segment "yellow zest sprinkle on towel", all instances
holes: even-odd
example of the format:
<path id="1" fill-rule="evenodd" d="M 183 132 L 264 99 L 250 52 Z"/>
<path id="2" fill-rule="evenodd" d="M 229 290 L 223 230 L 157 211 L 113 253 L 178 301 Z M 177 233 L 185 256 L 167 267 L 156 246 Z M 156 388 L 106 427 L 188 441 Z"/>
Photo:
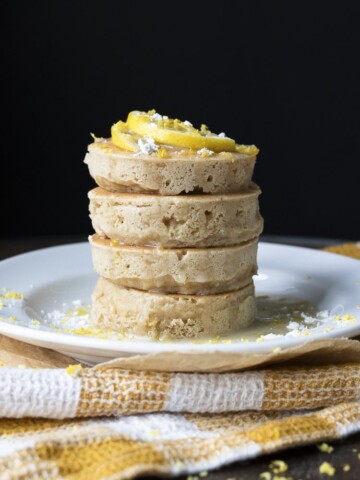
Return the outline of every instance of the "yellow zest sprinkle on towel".
<path id="1" fill-rule="evenodd" d="M 70 364 L 66 369 L 66 373 L 71 376 L 77 376 L 80 372 L 82 370 L 82 366 L 79 364 Z"/>

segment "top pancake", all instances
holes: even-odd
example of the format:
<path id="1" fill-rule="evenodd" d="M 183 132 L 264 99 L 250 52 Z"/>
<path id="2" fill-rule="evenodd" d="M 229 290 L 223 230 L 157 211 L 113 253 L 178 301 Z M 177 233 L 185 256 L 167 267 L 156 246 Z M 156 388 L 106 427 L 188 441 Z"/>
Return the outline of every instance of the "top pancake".
<path id="1" fill-rule="evenodd" d="M 90 173 L 98 185 L 110 191 L 165 195 L 177 195 L 187 193 L 205 193 L 216 194 L 241 192 L 247 189 L 250 184 L 257 156 L 234 152 L 215 153 L 205 158 L 193 152 L 184 150 L 174 147 L 169 150 L 169 157 L 161 158 L 156 155 L 148 155 L 141 153 L 134 153 L 123 150 L 113 145 L 110 140 L 103 139 L 90 144 L 84 161 L 88 165 Z"/>

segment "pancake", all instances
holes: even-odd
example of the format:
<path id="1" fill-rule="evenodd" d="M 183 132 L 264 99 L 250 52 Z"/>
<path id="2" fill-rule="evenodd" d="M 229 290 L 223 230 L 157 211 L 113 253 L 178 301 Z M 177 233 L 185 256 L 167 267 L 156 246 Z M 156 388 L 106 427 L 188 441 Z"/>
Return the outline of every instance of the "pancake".
<path id="1" fill-rule="evenodd" d="M 261 190 L 254 184 L 246 193 L 221 195 L 191 195 L 171 196 L 147 195 L 109 192 L 100 188 L 96 188 L 90 191 L 88 195 L 90 200 L 90 215 L 93 227 L 97 234 L 120 242 L 127 245 L 148 246 L 161 246 L 166 248 L 187 247 L 225 246 L 234 245 L 247 241 L 260 235 L 263 227 L 263 220 L 259 212 L 258 199 Z"/>
<path id="2" fill-rule="evenodd" d="M 151 247 L 138 247 L 122 245 L 115 245 L 108 239 L 104 239 L 94 234 L 90 239 L 94 269 L 102 276 L 122 286 L 155 292 L 204 295 L 236 290 L 250 283 L 257 270 L 256 256 L 257 250 L 257 239 L 237 246 L 228 247 L 177 249 L 162 249 Z"/>
<path id="3" fill-rule="evenodd" d="M 234 292 L 207 296 L 192 296 L 161 294 L 152 293 L 121 287 L 101 277 L 97 283 L 92 296 L 92 303 L 91 318 L 94 325 L 104 330 L 109 329 L 127 335 L 146 336 L 153 340 L 206 338 L 239 332 L 255 320 L 256 308 L 254 297 L 254 288 L 252 282 L 243 288 Z"/>
<path id="4" fill-rule="evenodd" d="M 188 151 L 173 147 L 168 158 L 160 158 L 157 154 L 150 155 L 123 150 L 113 145 L 110 140 L 101 140 L 90 144 L 84 161 L 88 166 L 91 175 L 99 186 L 107 190 L 114 191 L 166 195 L 177 195 L 185 193 L 208 193 L 215 194 L 240 192 L 245 190 L 249 187 L 255 164 L 256 156 L 235 152 L 216 153 L 207 157 Z"/>

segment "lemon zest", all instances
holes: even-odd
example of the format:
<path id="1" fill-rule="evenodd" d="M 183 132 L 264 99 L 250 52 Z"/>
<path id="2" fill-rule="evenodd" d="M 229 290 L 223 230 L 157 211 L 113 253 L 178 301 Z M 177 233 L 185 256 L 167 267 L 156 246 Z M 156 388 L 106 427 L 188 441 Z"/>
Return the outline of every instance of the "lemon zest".
<path id="1" fill-rule="evenodd" d="M 90 134 L 93 139 L 95 143 L 102 142 L 104 139 L 102 137 L 98 137 L 93 133 L 91 132 Z"/>
<path id="2" fill-rule="evenodd" d="M 323 462 L 320 466 L 319 468 L 319 472 L 322 474 L 325 474 L 329 476 L 334 476 L 336 470 L 335 469 L 331 464 L 327 462 Z"/>
<path id="3" fill-rule="evenodd" d="M 326 443 L 320 443 L 322 444 L 318 444 L 317 447 L 318 450 L 324 453 L 331 453 L 334 449 L 335 448 L 331 446 Z"/>
<path id="4" fill-rule="evenodd" d="M 73 376 L 78 376 L 78 375 L 82 369 L 82 366 L 79 364 L 70 364 L 65 370 L 68 375 Z"/>
<path id="5" fill-rule="evenodd" d="M 208 342 L 206 343 L 212 344 L 216 344 L 221 342 L 221 337 L 219 336 L 217 336 L 212 339 L 208 340 Z"/>
<path id="6" fill-rule="evenodd" d="M 269 472 L 263 472 L 259 474 L 259 478 L 263 480 L 271 480 L 272 478 L 272 474 Z"/>
<path id="7" fill-rule="evenodd" d="M 256 155 L 260 152 L 259 148 L 254 145 L 236 145 L 235 150 L 239 153 L 250 155 Z"/>
<path id="8" fill-rule="evenodd" d="M 269 466 L 272 470 L 275 474 L 287 472 L 286 471 L 288 470 L 288 466 L 284 461 L 280 460 L 275 460 L 271 462 Z"/>
<path id="9" fill-rule="evenodd" d="M 9 299 L 22 300 L 24 297 L 25 296 L 21 293 L 17 292 L 13 290 L 14 291 L 12 291 L 5 293 L 4 297 L 7 301 Z"/>
<path id="10" fill-rule="evenodd" d="M 157 151 L 157 155 L 161 158 L 168 158 L 169 156 L 169 154 L 168 149 L 167 149 L 164 147 L 160 147 Z"/>

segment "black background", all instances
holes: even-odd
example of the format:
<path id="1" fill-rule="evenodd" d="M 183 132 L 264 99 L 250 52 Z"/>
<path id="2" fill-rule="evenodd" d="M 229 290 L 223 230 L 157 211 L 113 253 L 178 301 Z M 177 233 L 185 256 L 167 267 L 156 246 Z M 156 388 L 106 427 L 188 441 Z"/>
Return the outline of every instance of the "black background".
<path id="1" fill-rule="evenodd" d="M 254 143 L 261 148 L 254 179 L 262 186 L 261 208 L 265 221 L 265 233 L 355 239 L 359 238 L 359 116 L 360 7 L 358 2 L 329 2 L 251 1 L 193 2 L 36 1 L 2 1 L 1 90 L 3 124 L 1 138 L 1 227 L 3 237 L 61 234 L 87 234 L 92 231 L 87 211 L 87 191 L 95 186 L 82 161 L 92 132 L 99 136 L 109 136 L 111 123 L 126 117 L 129 110 L 154 108 L 161 113 L 189 120 L 195 124 L 206 123 L 215 132 L 224 131 L 240 143 Z"/>

